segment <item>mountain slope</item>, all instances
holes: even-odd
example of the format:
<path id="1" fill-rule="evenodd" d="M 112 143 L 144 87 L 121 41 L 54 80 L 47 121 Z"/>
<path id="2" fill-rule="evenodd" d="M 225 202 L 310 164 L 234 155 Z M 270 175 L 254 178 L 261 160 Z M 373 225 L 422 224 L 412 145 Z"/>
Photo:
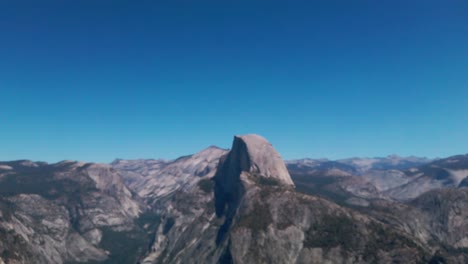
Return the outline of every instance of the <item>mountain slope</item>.
<path id="1" fill-rule="evenodd" d="M 226 150 L 212 146 L 193 155 L 185 156 L 172 161 L 150 160 L 136 160 L 132 161 L 122 160 L 117 160 L 112 163 L 113 168 L 118 170 L 128 184 L 130 188 L 144 198 L 154 200 L 167 195 L 181 188 L 190 188 L 196 183 L 198 178 L 213 177 L 216 170 L 217 163 L 221 156 L 227 153 Z"/>
<path id="2" fill-rule="evenodd" d="M 459 187 L 462 182 L 468 175 L 468 155 L 459 155 L 439 160 L 427 164 L 404 172 L 409 180 L 410 181 L 404 182 L 399 186 L 386 190 L 385 194 L 396 199 L 402 200 L 406 200 L 418 197 L 420 195 L 428 191 L 441 188 L 448 188 Z"/>
<path id="3" fill-rule="evenodd" d="M 253 167 L 249 160 L 263 160 L 259 157 L 277 156 L 276 151 L 271 153 L 260 153 L 249 150 L 265 140 L 248 135 L 243 137 L 236 137 L 231 151 L 220 160 L 214 179 L 213 189 L 191 188 L 174 192 L 171 198 L 167 197 L 160 200 L 159 209 L 166 217 L 156 233 L 155 242 L 143 263 L 328 263 L 395 263 L 418 263 L 422 261 L 429 261 L 432 256 L 430 250 L 403 232 L 373 218 L 318 197 L 302 194 L 295 191 L 288 175 L 277 169 L 285 166 L 282 160 L 276 158 L 274 162 L 258 163 Z M 252 143 L 252 139 L 262 141 Z M 261 172 L 271 172 L 265 176 Z M 276 171 L 282 174 L 271 173 Z"/>
<path id="4" fill-rule="evenodd" d="M 235 136 L 230 152 L 213 146 L 195 154 L 169 161 L 161 160 L 117 160 L 109 165 L 65 161 L 55 164 L 26 161 L 0 162 L 0 263 L 267 263 L 466 263 L 468 246 L 466 213 L 467 199 L 465 154 L 402 170 L 397 168 L 409 164 L 398 157 L 388 157 L 365 169 L 362 160 L 358 164 L 325 160 L 303 160 L 284 163 L 279 154 L 267 140 L 257 135 Z M 418 198 L 410 199 L 409 193 L 416 190 Z M 416 159 L 410 162 L 424 162 Z M 378 167 L 379 162 L 386 166 Z"/>
<path id="5" fill-rule="evenodd" d="M 107 165 L 72 162 L 63 162 L 51 165 L 26 161 L 0 163 L 3 169 L 0 173 L 0 252 L 3 259 L 6 263 L 49 263 L 88 262 L 92 261 L 99 262 L 111 261 L 120 256 L 121 252 L 114 251 L 112 238 L 119 235 L 143 233 L 135 223 L 141 212 L 141 205 L 123 183 L 117 172 Z M 129 260 L 137 256 L 140 249 L 125 251 L 129 256 Z"/>

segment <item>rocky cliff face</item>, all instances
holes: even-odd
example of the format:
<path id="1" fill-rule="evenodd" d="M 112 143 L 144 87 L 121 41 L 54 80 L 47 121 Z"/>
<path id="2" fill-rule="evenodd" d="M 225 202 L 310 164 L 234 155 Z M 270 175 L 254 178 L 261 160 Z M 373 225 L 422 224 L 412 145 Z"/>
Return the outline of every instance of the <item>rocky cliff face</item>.
<path id="1" fill-rule="evenodd" d="M 227 180 L 228 182 L 230 177 L 237 178 L 239 177 L 240 172 L 246 172 L 255 177 L 259 177 L 268 178 L 275 181 L 279 184 L 293 186 L 294 184 L 286 167 L 284 162 L 277 151 L 273 147 L 266 139 L 258 135 L 250 134 L 251 135 L 235 136 L 232 148 L 223 164 L 220 172 L 217 177 L 222 181 Z"/>
<path id="2" fill-rule="evenodd" d="M 243 200 L 245 192 L 260 184 L 271 184 L 289 189 L 294 185 L 282 160 L 269 142 L 257 135 L 235 136 L 231 150 L 218 158 L 217 167 L 209 177 L 197 177 L 191 176 L 192 180 L 198 181 L 197 185 L 187 188 L 180 188 L 171 195 L 159 200 L 156 206 L 158 212 L 165 216 L 155 235 L 155 241 L 148 255 L 144 258 L 143 263 L 173 263 L 182 262 L 207 263 L 228 262 L 230 258 L 229 246 L 231 226 L 237 217 L 237 208 Z M 212 171 L 204 169 L 202 171 Z"/>
<path id="3" fill-rule="evenodd" d="M 216 172 L 220 158 L 224 156 L 229 151 L 212 146 L 195 154 L 169 161 L 141 160 L 128 161 L 118 160 L 113 163 L 113 167 L 118 170 L 123 177 L 129 184 L 130 188 L 142 197 L 152 213 L 160 216 L 160 224 L 155 225 L 152 235 L 152 243 L 148 252 L 142 256 L 141 263 L 165 263 L 179 261 L 183 263 L 190 263 L 195 258 L 199 258 L 201 262 L 209 263 L 218 258 L 222 252 L 214 253 L 216 248 L 215 240 L 218 228 L 221 222 L 215 215 L 214 196 L 214 183 L 212 179 Z"/>
<path id="4" fill-rule="evenodd" d="M 468 189 L 461 189 L 446 188 L 442 189 L 432 190 L 407 203 L 401 203 L 393 201 L 387 201 L 379 200 L 373 201 L 368 214 L 389 224 L 396 228 L 403 230 L 412 237 L 420 241 L 440 258 L 446 261 L 442 263 L 466 263 L 468 260 L 467 250 L 468 246 L 468 224 L 467 220 L 468 200 Z"/>
<path id="5" fill-rule="evenodd" d="M 284 163 L 280 156 L 268 141 L 261 136 L 250 134 L 252 135 L 236 136 L 235 135 L 231 151 L 224 157 L 220 161 L 217 172 L 214 178 L 215 184 L 215 202 L 217 215 L 220 216 L 226 215 L 226 219 L 224 228 L 228 228 L 230 224 L 245 191 L 253 185 L 257 183 L 267 182 L 271 184 L 285 186 L 295 186 Z"/>
<path id="6" fill-rule="evenodd" d="M 467 188 L 463 188 L 466 168 L 465 156 L 457 156 L 414 168 L 402 170 L 387 166 L 407 166 L 407 162 L 395 157 L 374 164 L 372 168 L 362 169 L 338 161 L 316 160 L 302 160 L 298 162 L 288 162 L 289 173 L 279 155 L 267 140 L 257 135 L 235 136 L 231 151 L 210 147 L 196 154 L 169 161 L 159 160 L 116 160 L 111 166 L 91 163 L 69 162 L 50 164 L 26 161 L 0 162 L 0 263 L 271 263 L 468 263 L 467 212 Z M 442 188 L 427 192 L 414 199 L 398 201 L 384 193 L 389 190 L 410 185 L 420 178 L 438 182 Z M 379 163 L 385 164 L 385 170 L 374 170 Z M 359 159 L 360 166 L 366 165 Z"/>
<path id="7" fill-rule="evenodd" d="M 179 158 L 175 160 L 168 161 L 158 160 L 117 160 L 112 163 L 113 167 L 118 170 L 128 184 L 129 188 L 136 192 L 139 196 L 149 200 L 154 201 L 160 198 L 168 195 L 180 189 L 186 189 L 191 187 L 201 179 L 214 176 L 219 159 L 228 151 L 214 146 L 211 146 L 195 154 Z"/>
<path id="8" fill-rule="evenodd" d="M 340 206 L 325 199 L 300 193 L 295 190 L 288 174 L 284 173 L 284 163 L 266 140 L 257 136 L 248 135 L 240 137 L 235 137 L 231 151 L 219 161 L 213 188 L 192 188 L 175 192 L 170 199 L 161 200 L 159 205 L 165 217 L 155 235 L 155 243 L 142 263 L 328 263 L 392 263 L 396 262 L 409 263 L 418 263 L 428 261 L 433 257 L 431 251 L 417 240 L 407 234 L 372 217 Z M 273 157 L 275 162 L 263 162 L 266 157 Z"/>
<path id="9" fill-rule="evenodd" d="M 126 232 L 135 232 L 138 228 L 134 221 L 140 214 L 141 206 L 130 191 L 125 186 L 117 172 L 108 165 L 91 164 L 74 162 L 63 162 L 51 165 L 26 161 L 2 163 L 3 170 L 0 181 L 0 255 L 6 263 L 54 263 L 103 261 L 112 260 L 116 252 L 112 252 L 111 242 L 112 236 Z"/>

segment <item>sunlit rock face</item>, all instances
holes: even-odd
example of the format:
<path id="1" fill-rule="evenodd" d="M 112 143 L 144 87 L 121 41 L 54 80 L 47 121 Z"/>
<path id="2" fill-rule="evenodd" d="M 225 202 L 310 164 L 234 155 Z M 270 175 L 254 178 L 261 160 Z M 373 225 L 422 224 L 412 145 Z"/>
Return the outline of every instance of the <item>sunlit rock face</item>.
<path id="1" fill-rule="evenodd" d="M 249 134 L 241 136 L 235 136 L 233 142 L 231 150 L 227 155 L 220 160 L 218 170 L 215 176 L 216 188 L 215 187 L 216 210 L 218 216 L 226 214 L 228 218 L 232 217 L 243 194 L 248 186 L 259 182 L 266 179 L 275 184 L 285 186 L 295 186 L 286 167 L 284 162 L 277 151 L 273 147 L 265 138 L 255 134 Z"/>
<path id="2" fill-rule="evenodd" d="M 235 135 L 231 151 L 221 160 L 216 177 L 217 183 L 223 186 L 224 189 L 234 186 L 240 179 L 242 173 L 248 173 L 254 181 L 261 177 L 270 179 L 275 181 L 279 184 L 289 186 L 295 186 L 286 167 L 284 162 L 279 154 L 267 140 L 259 135 L 249 134 L 250 135 L 236 136 Z"/>
<path id="3" fill-rule="evenodd" d="M 184 156 L 174 160 L 116 160 L 111 164 L 120 173 L 131 190 L 137 193 L 141 197 L 153 201 L 169 195 L 174 192 L 182 188 L 186 189 L 190 188 L 202 178 L 209 178 L 214 176 L 220 158 L 229 151 L 219 148 L 215 146 L 211 146 L 193 155 Z"/>
<path id="4" fill-rule="evenodd" d="M 279 183 L 283 185 L 289 185 L 293 186 L 294 184 L 291 178 L 283 160 L 277 151 L 273 147 L 271 143 L 261 136 L 253 134 L 234 137 L 233 149 L 233 153 L 235 148 L 242 150 L 237 153 L 241 161 L 246 160 L 248 161 L 247 166 L 242 167 L 242 171 L 245 171 L 257 176 L 275 179 Z M 245 165 L 242 162 L 241 165 Z"/>
<path id="5" fill-rule="evenodd" d="M 26 161 L 0 162 L 0 263 L 213 263 L 460 263 L 468 263 L 467 209 L 468 189 L 464 188 L 467 180 L 468 156 L 460 155 L 403 170 L 385 165 L 364 170 L 349 164 L 324 160 L 301 160 L 288 163 L 290 173 L 278 153 L 266 139 L 257 135 L 234 136 L 231 150 L 210 147 L 200 152 L 173 160 L 117 160 L 110 165 L 67 161 L 54 164 Z M 419 197 L 409 200 L 392 200 L 382 194 L 396 188 L 407 186 L 394 197 L 407 197 L 399 193 L 410 193 Z M 400 158 L 391 157 L 397 167 L 408 166 Z M 432 190 L 421 195 L 418 186 L 424 191 Z M 368 164 L 360 160 L 359 165 Z M 429 186 L 424 181 L 435 184 Z"/>
<path id="6" fill-rule="evenodd" d="M 0 255 L 5 263 L 97 263 L 105 261 L 113 262 L 116 252 L 112 247 L 116 234 L 120 234 L 121 240 L 128 239 L 127 234 L 143 237 L 141 229 L 134 222 L 140 215 L 143 207 L 139 200 L 124 184 L 119 173 L 109 165 L 67 161 L 49 165 L 44 163 L 27 161 L 15 161 L 11 162 L 0 163 L 3 169 L 8 169 L 0 178 Z"/>

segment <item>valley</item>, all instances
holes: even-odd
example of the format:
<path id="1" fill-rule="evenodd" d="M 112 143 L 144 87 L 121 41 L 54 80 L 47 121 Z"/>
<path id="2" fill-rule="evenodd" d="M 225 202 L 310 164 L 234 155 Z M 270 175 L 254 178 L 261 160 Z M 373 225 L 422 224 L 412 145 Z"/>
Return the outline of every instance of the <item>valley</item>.
<path id="1" fill-rule="evenodd" d="M 258 135 L 235 136 L 231 150 L 211 146 L 197 153 L 172 160 L 116 160 L 110 164 L 100 164 L 68 161 L 52 164 L 24 160 L 0 163 L 0 263 L 207 263 L 467 263 L 468 257 L 468 155 L 459 155 L 435 160 L 413 157 L 354 158 L 342 160 L 310 159 L 284 161 L 270 142 Z"/>

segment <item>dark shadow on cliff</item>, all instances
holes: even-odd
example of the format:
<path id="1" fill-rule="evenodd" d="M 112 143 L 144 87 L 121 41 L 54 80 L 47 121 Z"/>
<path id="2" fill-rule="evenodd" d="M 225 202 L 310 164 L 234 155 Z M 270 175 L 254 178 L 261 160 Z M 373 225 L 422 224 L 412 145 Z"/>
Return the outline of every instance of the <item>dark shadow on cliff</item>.
<path id="1" fill-rule="evenodd" d="M 250 162 L 247 150 L 247 147 L 245 143 L 235 138 L 234 141 L 232 150 L 227 155 L 220 159 L 214 180 L 215 184 L 214 188 L 215 200 L 215 207 L 217 218 L 226 217 L 218 232 L 216 240 L 217 245 L 220 245 L 225 238 L 230 228 L 244 192 L 244 188 L 240 179 L 241 172 L 250 167 Z"/>

